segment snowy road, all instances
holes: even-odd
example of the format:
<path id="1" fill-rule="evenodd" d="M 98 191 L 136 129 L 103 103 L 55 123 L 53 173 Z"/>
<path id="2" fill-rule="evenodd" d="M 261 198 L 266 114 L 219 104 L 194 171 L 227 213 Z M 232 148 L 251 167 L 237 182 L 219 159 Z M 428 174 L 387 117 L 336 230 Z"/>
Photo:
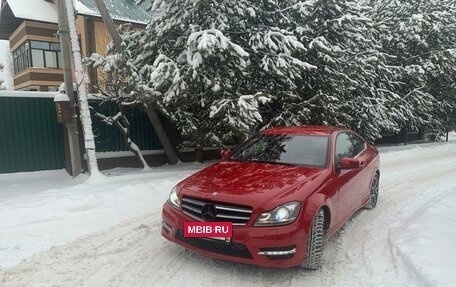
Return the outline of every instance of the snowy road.
<path id="1" fill-rule="evenodd" d="M 138 218 L 130 219 L 108 229 L 79 239 L 67 245 L 56 247 L 32 257 L 12 269 L 0 271 L 0 286 L 199 286 L 359 286 L 450 286 L 456 279 L 450 270 L 456 270 L 454 259 L 438 270 L 445 278 L 433 278 L 433 269 L 423 272 L 419 264 L 427 261 L 417 261 L 408 255 L 410 251 L 404 241 L 413 240 L 413 231 L 408 230 L 407 223 L 419 214 L 426 214 L 427 207 L 434 206 L 448 196 L 454 196 L 456 187 L 456 143 L 423 146 L 400 151 L 388 148 L 381 151 L 381 182 L 379 203 L 373 211 L 362 210 L 351 219 L 338 234 L 327 242 L 322 269 L 314 272 L 308 272 L 297 269 L 281 270 L 267 269 L 214 260 L 200 256 L 164 240 L 160 235 L 161 222 L 160 215 L 160 203 L 153 206 L 150 213 Z M 456 257 L 456 249 L 443 249 L 448 254 L 435 254 L 435 258 Z M 448 208 L 455 210 L 456 206 L 453 202 Z"/>

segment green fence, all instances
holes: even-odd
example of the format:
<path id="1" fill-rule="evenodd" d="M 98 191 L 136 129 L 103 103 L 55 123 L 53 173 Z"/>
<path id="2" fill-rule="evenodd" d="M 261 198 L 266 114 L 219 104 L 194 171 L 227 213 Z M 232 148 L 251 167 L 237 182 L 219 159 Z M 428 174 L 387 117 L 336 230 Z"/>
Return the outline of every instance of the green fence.
<path id="1" fill-rule="evenodd" d="M 152 150 L 163 149 L 148 118 L 146 113 L 137 107 L 132 106 L 127 109 L 127 117 L 130 123 L 131 129 L 131 137 L 141 150 Z M 95 137 L 96 147 L 97 152 L 101 152 L 124 151 L 128 150 L 124 142 L 123 136 L 117 127 L 108 125 L 98 118 L 92 112 L 92 124 Z M 111 116 L 115 115 L 117 111 L 115 103 L 109 102 L 90 101 L 90 106 L 100 113 L 107 116 Z"/>
<path id="2" fill-rule="evenodd" d="M 52 98 L 10 97 L 0 96 L 0 173 L 5 173 L 29 171 L 57 169 L 64 168 L 64 147 L 63 128 L 56 122 L 54 102 Z"/>
<path id="3" fill-rule="evenodd" d="M 0 92 L 0 173 L 6 173 L 58 169 L 64 168 L 65 164 L 63 127 L 56 122 L 55 109 L 53 98 L 54 93 L 24 92 Z M 143 150 L 152 150 L 163 149 L 145 113 L 137 108 L 133 107 L 128 109 L 128 118 L 131 124 L 131 139 Z M 120 132 L 116 127 L 107 125 L 99 119 L 92 117 L 97 152 L 128 151 Z M 90 105 L 99 112 L 108 115 L 114 115 L 116 106 L 112 103 L 105 103 L 100 106 L 100 102 L 91 101 Z"/>

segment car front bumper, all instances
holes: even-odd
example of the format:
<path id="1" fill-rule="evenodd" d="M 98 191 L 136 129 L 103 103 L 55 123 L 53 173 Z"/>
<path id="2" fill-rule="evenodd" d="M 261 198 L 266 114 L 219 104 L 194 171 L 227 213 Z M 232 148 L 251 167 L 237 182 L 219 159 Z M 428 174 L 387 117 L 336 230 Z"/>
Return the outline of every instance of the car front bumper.
<path id="1" fill-rule="evenodd" d="M 233 226 L 233 236 L 229 242 L 214 239 L 202 238 L 184 238 L 183 231 L 184 222 L 195 221 L 195 220 L 173 207 L 168 203 L 164 203 L 162 214 L 163 224 L 161 234 L 167 239 L 188 249 L 207 256 L 224 260 L 267 267 L 286 268 L 296 266 L 302 263 L 305 257 L 307 242 L 307 234 L 305 228 L 301 226 L 299 218 L 293 223 L 285 226 L 269 227 L 255 227 L 251 226 L 251 222 L 255 220 L 254 215 L 246 226 Z"/>

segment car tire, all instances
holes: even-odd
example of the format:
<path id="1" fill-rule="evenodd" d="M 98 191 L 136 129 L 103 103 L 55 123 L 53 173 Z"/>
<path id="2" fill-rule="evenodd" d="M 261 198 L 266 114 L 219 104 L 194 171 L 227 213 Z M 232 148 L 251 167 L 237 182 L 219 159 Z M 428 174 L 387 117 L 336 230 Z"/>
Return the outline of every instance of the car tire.
<path id="1" fill-rule="evenodd" d="M 369 195 L 369 199 L 364 208 L 369 210 L 375 208 L 375 205 L 376 207 L 378 201 L 379 183 L 379 175 L 380 174 L 376 173 L 372 180 Z"/>
<path id="2" fill-rule="evenodd" d="M 315 270 L 319 268 L 321 264 L 321 259 L 323 254 L 323 250 L 326 239 L 325 216 L 324 210 L 320 209 L 317 213 L 312 223 L 311 229 L 308 236 L 308 240 L 306 256 L 305 260 L 300 267 L 310 270 Z"/>

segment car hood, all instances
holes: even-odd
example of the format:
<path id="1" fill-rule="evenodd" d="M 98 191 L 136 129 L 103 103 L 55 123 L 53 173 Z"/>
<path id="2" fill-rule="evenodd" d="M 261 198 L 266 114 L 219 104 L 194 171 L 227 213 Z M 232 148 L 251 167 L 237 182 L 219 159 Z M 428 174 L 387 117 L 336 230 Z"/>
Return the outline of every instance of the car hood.
<path id="1" fill-rule="evenodd" d="M 208 200 L 250 206 L 256 209 L 266 209 L 271 208 L 271 205 L 284 203 L 289 198 L 290 201 L 295 200 L 304 200 L 318 185 L 324 175 L 326 170 L 306 167 L 253 162 L 221 161 L 197 173 L 183 181 L 179 186 L 182 195 L 201 198 Z M 299 191 L 299 195 L 295 194 Z"/>

